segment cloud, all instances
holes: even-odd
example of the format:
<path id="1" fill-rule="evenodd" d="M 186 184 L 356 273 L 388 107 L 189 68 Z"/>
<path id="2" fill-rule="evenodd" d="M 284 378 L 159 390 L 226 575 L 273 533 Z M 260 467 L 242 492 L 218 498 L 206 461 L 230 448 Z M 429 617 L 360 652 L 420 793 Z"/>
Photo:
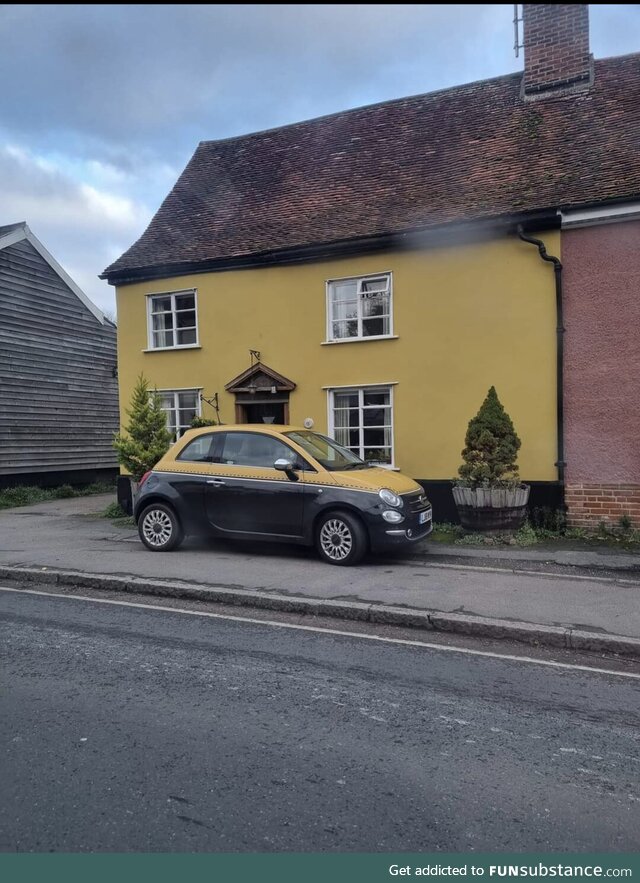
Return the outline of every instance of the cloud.
<path id="1" fill-rule="evenodd" d="M 87 171 L 84 163 L 73 164 L 68 158 L 60 164 L 50 157 L 41 156 L 20 145 L 10 144 L 0 148 L 0 191 L 2 195 L 2 223 L 26 221 L 34 233 L 74 279 L 98 305 L 111 309 L 114 303 L 111 289 L 97 277 L 107 264 L 130 246 L 148 224 L 152 213 L 148 207 L 130 196 L 103 189 L 86 181 Z M 105 177 L 104 168 L 89 169 L 96 178 Z M 120 185 L 127 189 L 126 179 Z"/>

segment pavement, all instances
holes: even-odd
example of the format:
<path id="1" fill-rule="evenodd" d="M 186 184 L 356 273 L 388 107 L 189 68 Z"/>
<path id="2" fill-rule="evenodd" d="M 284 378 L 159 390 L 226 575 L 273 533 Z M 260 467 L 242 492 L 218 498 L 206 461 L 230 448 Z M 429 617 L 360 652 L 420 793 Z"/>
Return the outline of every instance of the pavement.
<path id="1" fill-rule="evenodd" d="M 532 548 L 446 545 L 427 540 L 403 555 L 370 558 L 356 568 L 334 568 L 319 561 L 312 549 L 272 544 L 244 544 L 208 539 L 190 539 L 176 552 L 165 554 L 150 553 L 141 545 L 134 527 L 117 526 L 99 516 L 113 499 L 112 494 L 48 502 L 0 512 L 0 578 L 188 598 L 317 615 L 414 626 L 418 628 L 597 652 L 612 652 L 640 658 L 640 554 L 578 543 Z"/>

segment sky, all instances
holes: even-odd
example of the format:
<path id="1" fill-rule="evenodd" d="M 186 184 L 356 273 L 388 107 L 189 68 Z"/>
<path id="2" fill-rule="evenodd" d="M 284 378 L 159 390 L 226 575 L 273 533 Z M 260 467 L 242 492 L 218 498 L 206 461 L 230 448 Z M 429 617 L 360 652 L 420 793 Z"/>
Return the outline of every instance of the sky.
<path id="1" fill-rule="evenodd" d="M 112 319 L 116 319 L 114 289 L 97 276 L 141 235 L 201 140 L 225 138 L 385 100 L 417 94 L 522 70 L 522 55 L 514 56 L 513 5 L 77 5 L 0 5 L 0 225 L 24 221 L 85 293 Z M 640 4 L 589 6 L 591 51 L 599 58 L 640 51 Z"/>

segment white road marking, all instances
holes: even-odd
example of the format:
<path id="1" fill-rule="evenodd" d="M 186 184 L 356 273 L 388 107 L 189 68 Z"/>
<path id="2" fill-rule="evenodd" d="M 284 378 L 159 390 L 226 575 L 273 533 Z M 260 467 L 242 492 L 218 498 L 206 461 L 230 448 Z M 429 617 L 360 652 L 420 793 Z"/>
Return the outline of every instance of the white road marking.
<path id="1" fill-rule="evenodd" d="M 41 591 L 0 586 L 0 591 L 11 593 L 32 595 L 82 601 L 93 603 L 119 606 L 216 619 L 318 633 L 413 647 L 445 652 L 450 652 L 556 668 L 602 674 L 640 680 L 640 673 L 623 672 L 594 667 L 537 659 L 526 656 L 519 656 L 430 643 L 422 641 L 394 638 L 320 627 L 303 625 L 202 611 L 133 602 Z"/>

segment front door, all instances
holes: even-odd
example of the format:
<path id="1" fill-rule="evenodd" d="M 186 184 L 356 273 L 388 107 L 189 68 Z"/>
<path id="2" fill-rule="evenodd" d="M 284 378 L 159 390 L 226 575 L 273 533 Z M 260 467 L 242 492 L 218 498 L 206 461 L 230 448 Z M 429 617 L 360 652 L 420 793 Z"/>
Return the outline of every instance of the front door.
<path id="1" fill-rule="evenodd" d="M 276 460 L 283 457 L 292 461 L 297 459 L 296 453 L 278 438 L 257 432 L 230 431 L 217 434 L 210 479 L 206 481 L 205 502 L 208 520 L 219 534 L 230 536 L 237 534 L 299 538 L 303 535 L 304 486 L 302 482 L 289 479 L 285 473 L 275 469 L 273 465 Z"/>
<path id="2" fill-rule="evenodd" d="M 263 423 L 268 424 L 285 424 L 285 402 L 267 402 L 261 403 L 246 404 L 242 405 L 244 412 L 244 423 L 255 424 Z"/>

